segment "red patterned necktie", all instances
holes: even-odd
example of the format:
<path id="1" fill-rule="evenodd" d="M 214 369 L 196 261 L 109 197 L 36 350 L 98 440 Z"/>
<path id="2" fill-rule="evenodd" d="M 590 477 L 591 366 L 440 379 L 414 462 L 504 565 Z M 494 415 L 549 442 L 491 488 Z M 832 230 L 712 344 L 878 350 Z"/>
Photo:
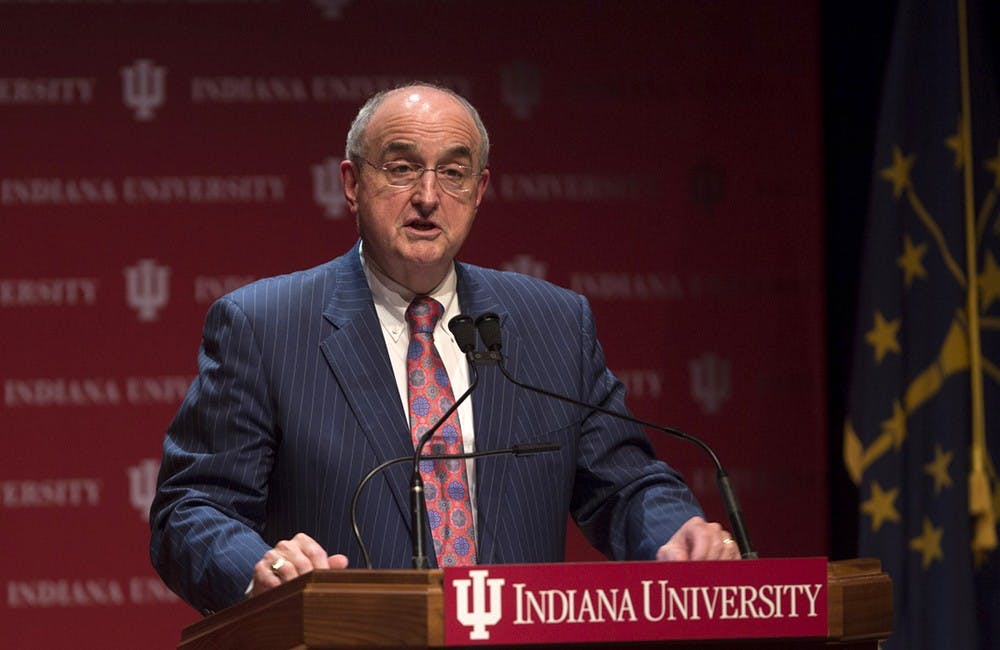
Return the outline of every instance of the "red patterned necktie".
<path id="1" fill-rule="evenodd" d="M 476 564 L 476 545 L 465 459 L 452 459 L 420 462 L 420 468 L 423 481 L 426 507 L 438 566 L 470 566 Z M 410 340 L 407 357 L 408 398 L 411 432 L 414 443 L 440 419 L 443 414 L 455 401 L 449 378 L 433 341 L 433 331 L 444 310 L 441 304 L 428 296 L 418 296 L 408 307 L 405 316 L 410 329 Z M 424 448 L 434 454 L 455 454 L 464 452 L 458 414 L 454 412 Z"/>

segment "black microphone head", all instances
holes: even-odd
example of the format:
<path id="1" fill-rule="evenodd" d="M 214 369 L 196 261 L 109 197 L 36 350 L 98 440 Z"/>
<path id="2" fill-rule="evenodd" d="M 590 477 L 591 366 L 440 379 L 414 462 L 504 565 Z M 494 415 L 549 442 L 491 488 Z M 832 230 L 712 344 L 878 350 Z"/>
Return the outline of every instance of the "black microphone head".
<path id="1" fill-rule="evenodd" d="M 502 339 L 499 316 L 492 312 L 486 312 L 479 316 L 475 321 L 475 325 L 484 344 L 489 351 L 499 351 L 502 347 Z"/>
<path id="2" fill-rule="evenodd" d="M 452 318 L 447 325 L 454 336 L 457 344 L 463 353 L 467 354 L 475 350 L 475 328 L 473 319 L 469 316 L 461 314 Z"/>

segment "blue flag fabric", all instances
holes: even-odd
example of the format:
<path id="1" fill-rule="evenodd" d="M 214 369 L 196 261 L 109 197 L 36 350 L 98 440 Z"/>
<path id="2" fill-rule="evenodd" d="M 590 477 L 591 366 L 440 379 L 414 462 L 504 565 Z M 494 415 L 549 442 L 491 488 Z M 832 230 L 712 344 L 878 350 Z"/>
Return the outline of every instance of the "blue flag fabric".
<path id="1" fill-rule="evenodd" d="M 1000 150 L 995 80 L 983 37 L 996 38 L 997 27 L 978 24 L 979 12 L 973 0 L 931 2 L 900 0 L 881 106 L 858 306 L 858 319 L 844 440 L 845 463 L 859 490 L 859 555 L 879 557 L 893 579 L 895 622 L 887 649 L 1000 648 L 1000 566 L 996 544 L 996 515 L 1000 513 L 995 461 L 1000 458 Z M 962 66 L 962 52 L 968 52 L 968 65 Z M 963 73 L 967 97 L 963 104 Z"/>

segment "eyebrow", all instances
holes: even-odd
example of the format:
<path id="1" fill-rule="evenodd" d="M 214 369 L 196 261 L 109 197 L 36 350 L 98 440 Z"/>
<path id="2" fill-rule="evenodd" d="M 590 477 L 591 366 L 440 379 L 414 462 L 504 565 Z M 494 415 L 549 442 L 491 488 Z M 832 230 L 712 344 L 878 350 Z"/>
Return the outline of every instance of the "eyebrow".
<path id="1" fill-rule="evenodd" d="M 402 141 L 391 141 L 382 149 L 383 156 L 387 154 L 412 154 L 417 151 L 417 147 L 414 143 Z M 472 161 L 473 157 L 470 148 L 464 145 L 456 145 L 445 150 L 441 158 L 447 158 L 464 157 Z"/>
<path id="2" fill-rule="evenodd" d="M 396 141 L 391 141 L 382 150 L 383 155 L 391 153 L 411 153 L 415 152 L 417 148 L 415 144 L 406 142 Z"/>

